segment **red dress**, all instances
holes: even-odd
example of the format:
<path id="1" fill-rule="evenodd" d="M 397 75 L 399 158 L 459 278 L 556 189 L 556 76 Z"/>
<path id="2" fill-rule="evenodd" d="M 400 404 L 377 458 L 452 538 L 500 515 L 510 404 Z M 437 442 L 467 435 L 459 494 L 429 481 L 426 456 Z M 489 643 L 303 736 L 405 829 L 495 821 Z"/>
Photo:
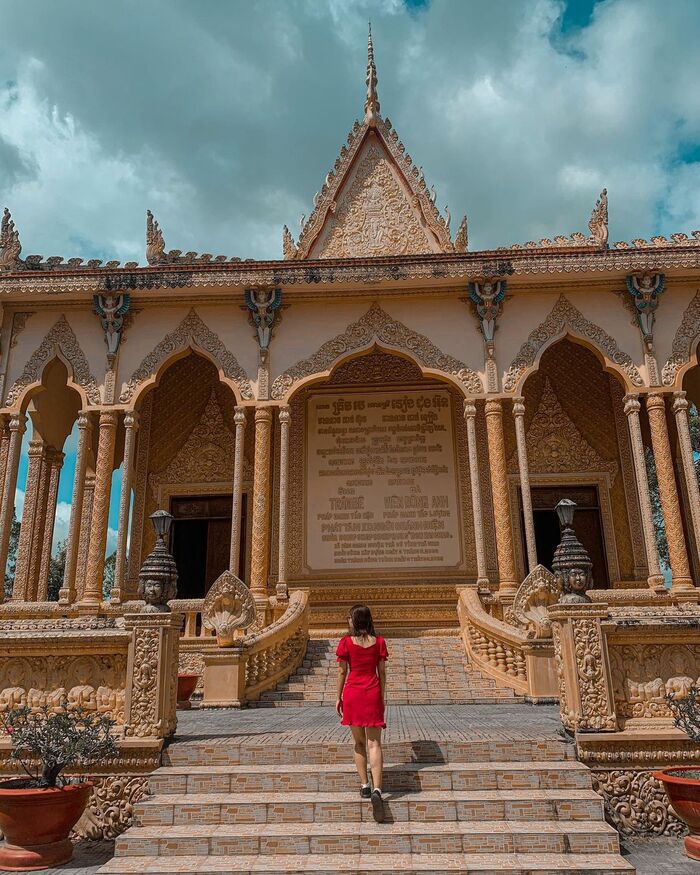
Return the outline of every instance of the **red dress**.
<path id="1" fill-rule="evenodd" d="M 365 648 L 354 643 L 349 635 L 340 640 L 336 652 L 337 660 L 347 662 L 350 666 L 342 694 L 343 707 L 341 724 L 346 726 L 377 727 L 385 728 L 384 707 L 377 668 L 380 661 L 389 658 L 385 639 L 378 636 L 373 645 Z"/>

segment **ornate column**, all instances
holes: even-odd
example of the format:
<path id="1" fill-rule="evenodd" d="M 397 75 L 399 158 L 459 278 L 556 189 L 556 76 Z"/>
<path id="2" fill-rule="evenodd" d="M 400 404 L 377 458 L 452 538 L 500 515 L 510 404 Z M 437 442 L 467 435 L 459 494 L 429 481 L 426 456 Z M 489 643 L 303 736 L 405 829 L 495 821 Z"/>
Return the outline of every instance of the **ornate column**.
<path id="1" fill-rule="evenodd" d="M 515 397 L 513 401 L 513 411 L 514 417 L 521 490 L 525 530 L 528 572 L 532 572 L 537 565 L 537 554 L 529 475 L 529 470 L 524 422 L 525 406 L 523 397 Z"/>
<path id="2" fill-rule="evenodd" d="M 10 440 L 9 417 L 5 415 L 0 416 L 0 484 L 4 483 L 6 474 Z"/>
<path id="3" fill-rule="evenodd" d="M 255 442 L 251 563 L 250 588 L 257 602 L 267 599 L 267 581 L 269 566 L 270 534 L 270 478 L 272 418 L 272 407 L 257 407 L 255 411 Z"/>
<path id="4" fill-rule="evenodd" d="M 467 399 L 464 402 L 464 416 L 466 425 L 470 476 L 470 488 L 472 500 L 472 509 L 474 525 L 477 569 L 477 585 L 487 586 L 489 582 L 486 570 L 485 547 L 482 511 L 480 479 L 476 438 L 476 406 L 473 400 Z"/>
<path id="5" fill-rule="evenodd" d="M 694 462 L 688 419 L 688 403 L 685 392 L 675 392 L 674 396 L 673 407 L 681 452 L 684 475 L 689 502 L 696 549 L 700 550 L 700 489 Z"/>
<path id="6" fill-rule="evenodd" d="M 71 503 L 68 540 L 67 546 L 63 585 L 59 593 L 59 602 L 66 604 L 73 603 L 76 599 L 76 576 L 78 561 L 81 524 L 84 502 L 85 484 L 88 454 L 92 439 L 92 420 L 89 412 L 84 410 L 80 412 L 78 419 L 78 442 Z"/>
<path id="7" fill-rule="evenodd" d="M 280 436 L 280 472 L 279 495 L 278 564 L 278 574 L 277 595 L 283 597 L 287 596 L 287 568 L 286 557 L 287 551 L 286 547 L 287 537 L 287 497 L 289 466 L 289 441 L 290 419 L 290 407 L 285 405 L 279 408 Z"/>
<path id="8" fill-rule="evenodd" d="M 92 529 L 92 516 L 94 503 L 95 483 L 95 475 L 92 471 L 85 476 L 83 507 L 81 516 L 76 579 L 76 593 L 78 601 L 82 600 L 85 590 L 90 537 Z"/>
<path id="9" fill-rule="evenodd" d="M 646 402 L 661 502 L 664 517 L 672 575 L 672 590 L 693 589 L 684 535 L 666 418 L 665 399 L 661 394 L 652 393 L 646 396 Z"/>
<path id="10" fill-rule="evenodd" d="M 99 435 L 96 465 L 92 520 L 88 552 L 85 588 L 81 603 L 85 605 L 98 605 L 102 600 L 102 591 L 109 509 L 118 413 L 113 410 L 104 410 L 100 413 L 99 424 Z"/>
<path id="11" fill-rule="evenodd" d="M 232 509 L 230 555 L 229 567 L 232 573 L 239 577 L 241 528 L 242 518 L 242 486 L 244 451 L 244 444 L 246 420 L 246 408 L 237 405 L 234 412 L 235 434 L 234 465 L 233 478 Z"/>
<path id="12" fill-rule="evenodd" d="M 639 418 L 640 404 L 638 394 L 629 394 L 624 396 L 624 411 L 627 417 L 641 516 L 643 533 L 648 569 L 648 585 L 652 588 L 663 587 L 664 579 L 660 569 L 659 559 L 655 535 L 643 443 Z"/>
<path id="13" fill-rule="evenodd" d="M 139 419 L 139 414 L 135 411 L 127 411 L 124 415 L 124 427 L 125 431 L 123 465 L 119 512 L 114 584 L 110 594 L 111 600 L 117 603 L 121 602 L 125 584 L 126 556 L 129 525 L 129 515 L 131 500 L 131 490 L 134 468 L 134 457 L 136 437 Z"/>
<path id="14" fill-rule="evenodd" d="M 18 412 L 10 415 L 8 451 L 6 469 L 3 486 L 2 501 L 0 508 L 0 565 L 3 581 L 7 562 L 10 537 L 15 504 L 15 495 L 22 440 L 26 427 L 26 416 Z M 4 587 L 0 587 L 0 601 L 4 599 Z"/>
<path id="15" fill-rule="evenodd" d="M 15 571 L 15 576 L 12 594 L 12 601 L 34 601 L 32 565 L 38 565 L 35 555 L 37 546 L 36 537 L 36 528 L 40 512 L 43 487 L 43 474 L 45 447 L 42 439 L 32 438 L 29 443 L 28 452 L 28 466 L 23 509 Z"/>
<path id="16" fill-rule="evenodd" d="M 54 532 L 60 474 L 65 456 L 63 452 L 51 448 L 47 454 L 47 466 L 48 487 L 44 511 L 43 532 L 43 542 L 41 546 L 41 563 L 39 573 L 37 592 L 38 601 L 46 601 L 48 597 L 48 587 L 53 537 Z"/>
<path id="17" fill-rule="evenodd" d="M 498 399 L 491 399 L 486 401 L 485 407 L 494 516 L 495 520 L 496 543 L 499 571 L 499 595 L 513 596 L 518 586 L 515 569 L 512 526 L 510 513 L 509 496 L 502 413 L 502 401 Z"/>

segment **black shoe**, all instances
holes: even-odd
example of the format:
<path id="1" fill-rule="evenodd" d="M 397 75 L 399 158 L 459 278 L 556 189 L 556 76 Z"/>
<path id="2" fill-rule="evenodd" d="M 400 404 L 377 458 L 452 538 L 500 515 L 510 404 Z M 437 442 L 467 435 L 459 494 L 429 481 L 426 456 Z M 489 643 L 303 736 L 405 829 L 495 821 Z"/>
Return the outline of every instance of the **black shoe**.
<path id="1" fill-rule="evenodd" d="M 360 795 L 362 799 L 370 799 L 372 794 L 370 783 L 365 786 L 361 786 Z"/>
<path id="2" fill-rule="evenodd" d="M 385 818 L 384 804 L 380 789 L 373 789 L 371 796 L 373 815 L 375 822 L 379 823 L 383 823 Z"/>

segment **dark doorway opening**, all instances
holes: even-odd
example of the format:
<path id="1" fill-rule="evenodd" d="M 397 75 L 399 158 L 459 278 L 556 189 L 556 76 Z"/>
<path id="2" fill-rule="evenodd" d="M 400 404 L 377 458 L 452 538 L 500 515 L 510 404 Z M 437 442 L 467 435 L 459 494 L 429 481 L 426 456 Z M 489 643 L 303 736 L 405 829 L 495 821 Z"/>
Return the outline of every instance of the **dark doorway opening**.
<path id="1" fill-rule="evenodd" d="M 171 512 L 174 517 L 171 536 L 171 548 L 178 570 L 178 598 L 202 598 L 219 575 L 229 567 L 232 502 L 231 496 L 197 496 L 193 497 L 175 497 L 171 499 Z M 238 576 L 243 577 L 245 564 L 246 497 L 243 494 L 242 511 L 240 557 Z"/>
<path id="2" fill-rule="evenodd" d="M 558 518 L 554 509 L 557 503 L 565 497 L 576 502 L 577 506 L 574 518 L 574 528 L 577 536 L 588 552 L 593 564 L 593 579 L 595 588 L 609 588 L 609 578 L 600 510 L 598 491 L 597 486 L 532 486 L 531 490 L 537 555 L 538 563 L 550 569 L 554 552 L 560 540 L 560 532 Z M 522 501 L 520 498 L 520 514 L 523 545 L 525 542 L 524 517 L 522 510 Z"/>

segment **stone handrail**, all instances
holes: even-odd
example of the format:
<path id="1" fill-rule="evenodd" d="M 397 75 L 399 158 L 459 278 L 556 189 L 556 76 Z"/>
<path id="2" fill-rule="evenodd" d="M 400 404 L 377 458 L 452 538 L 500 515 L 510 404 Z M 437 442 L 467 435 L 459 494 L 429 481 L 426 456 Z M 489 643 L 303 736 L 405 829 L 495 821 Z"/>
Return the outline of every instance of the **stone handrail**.
<path id="1" fill-rule="evenodd" d="M 265 691 L 273 688 L 292 674 L 303 660 L 308 640 L 309 614 L 308 592 L 299 590 L 290 595 L 288 606 L 281 617 L 261 631 L 247 634 L 233 646 L 204 651 L 204 684 L 203 707 L 238 707 L 255 700 Z"/>
<path id="2" fill-rule="evenodd" d="M 216 634 L 214 630 L 206 629 L 202 623 L 201 616 L 204 602 L 204 598 L 194 598 L 190 599 L 175 599 L 168 602 L 172 611 L 182 614 L 185 618 L 181 636 L 184 639 L 208 639 L 212 640 L 216 638 Z"/>

